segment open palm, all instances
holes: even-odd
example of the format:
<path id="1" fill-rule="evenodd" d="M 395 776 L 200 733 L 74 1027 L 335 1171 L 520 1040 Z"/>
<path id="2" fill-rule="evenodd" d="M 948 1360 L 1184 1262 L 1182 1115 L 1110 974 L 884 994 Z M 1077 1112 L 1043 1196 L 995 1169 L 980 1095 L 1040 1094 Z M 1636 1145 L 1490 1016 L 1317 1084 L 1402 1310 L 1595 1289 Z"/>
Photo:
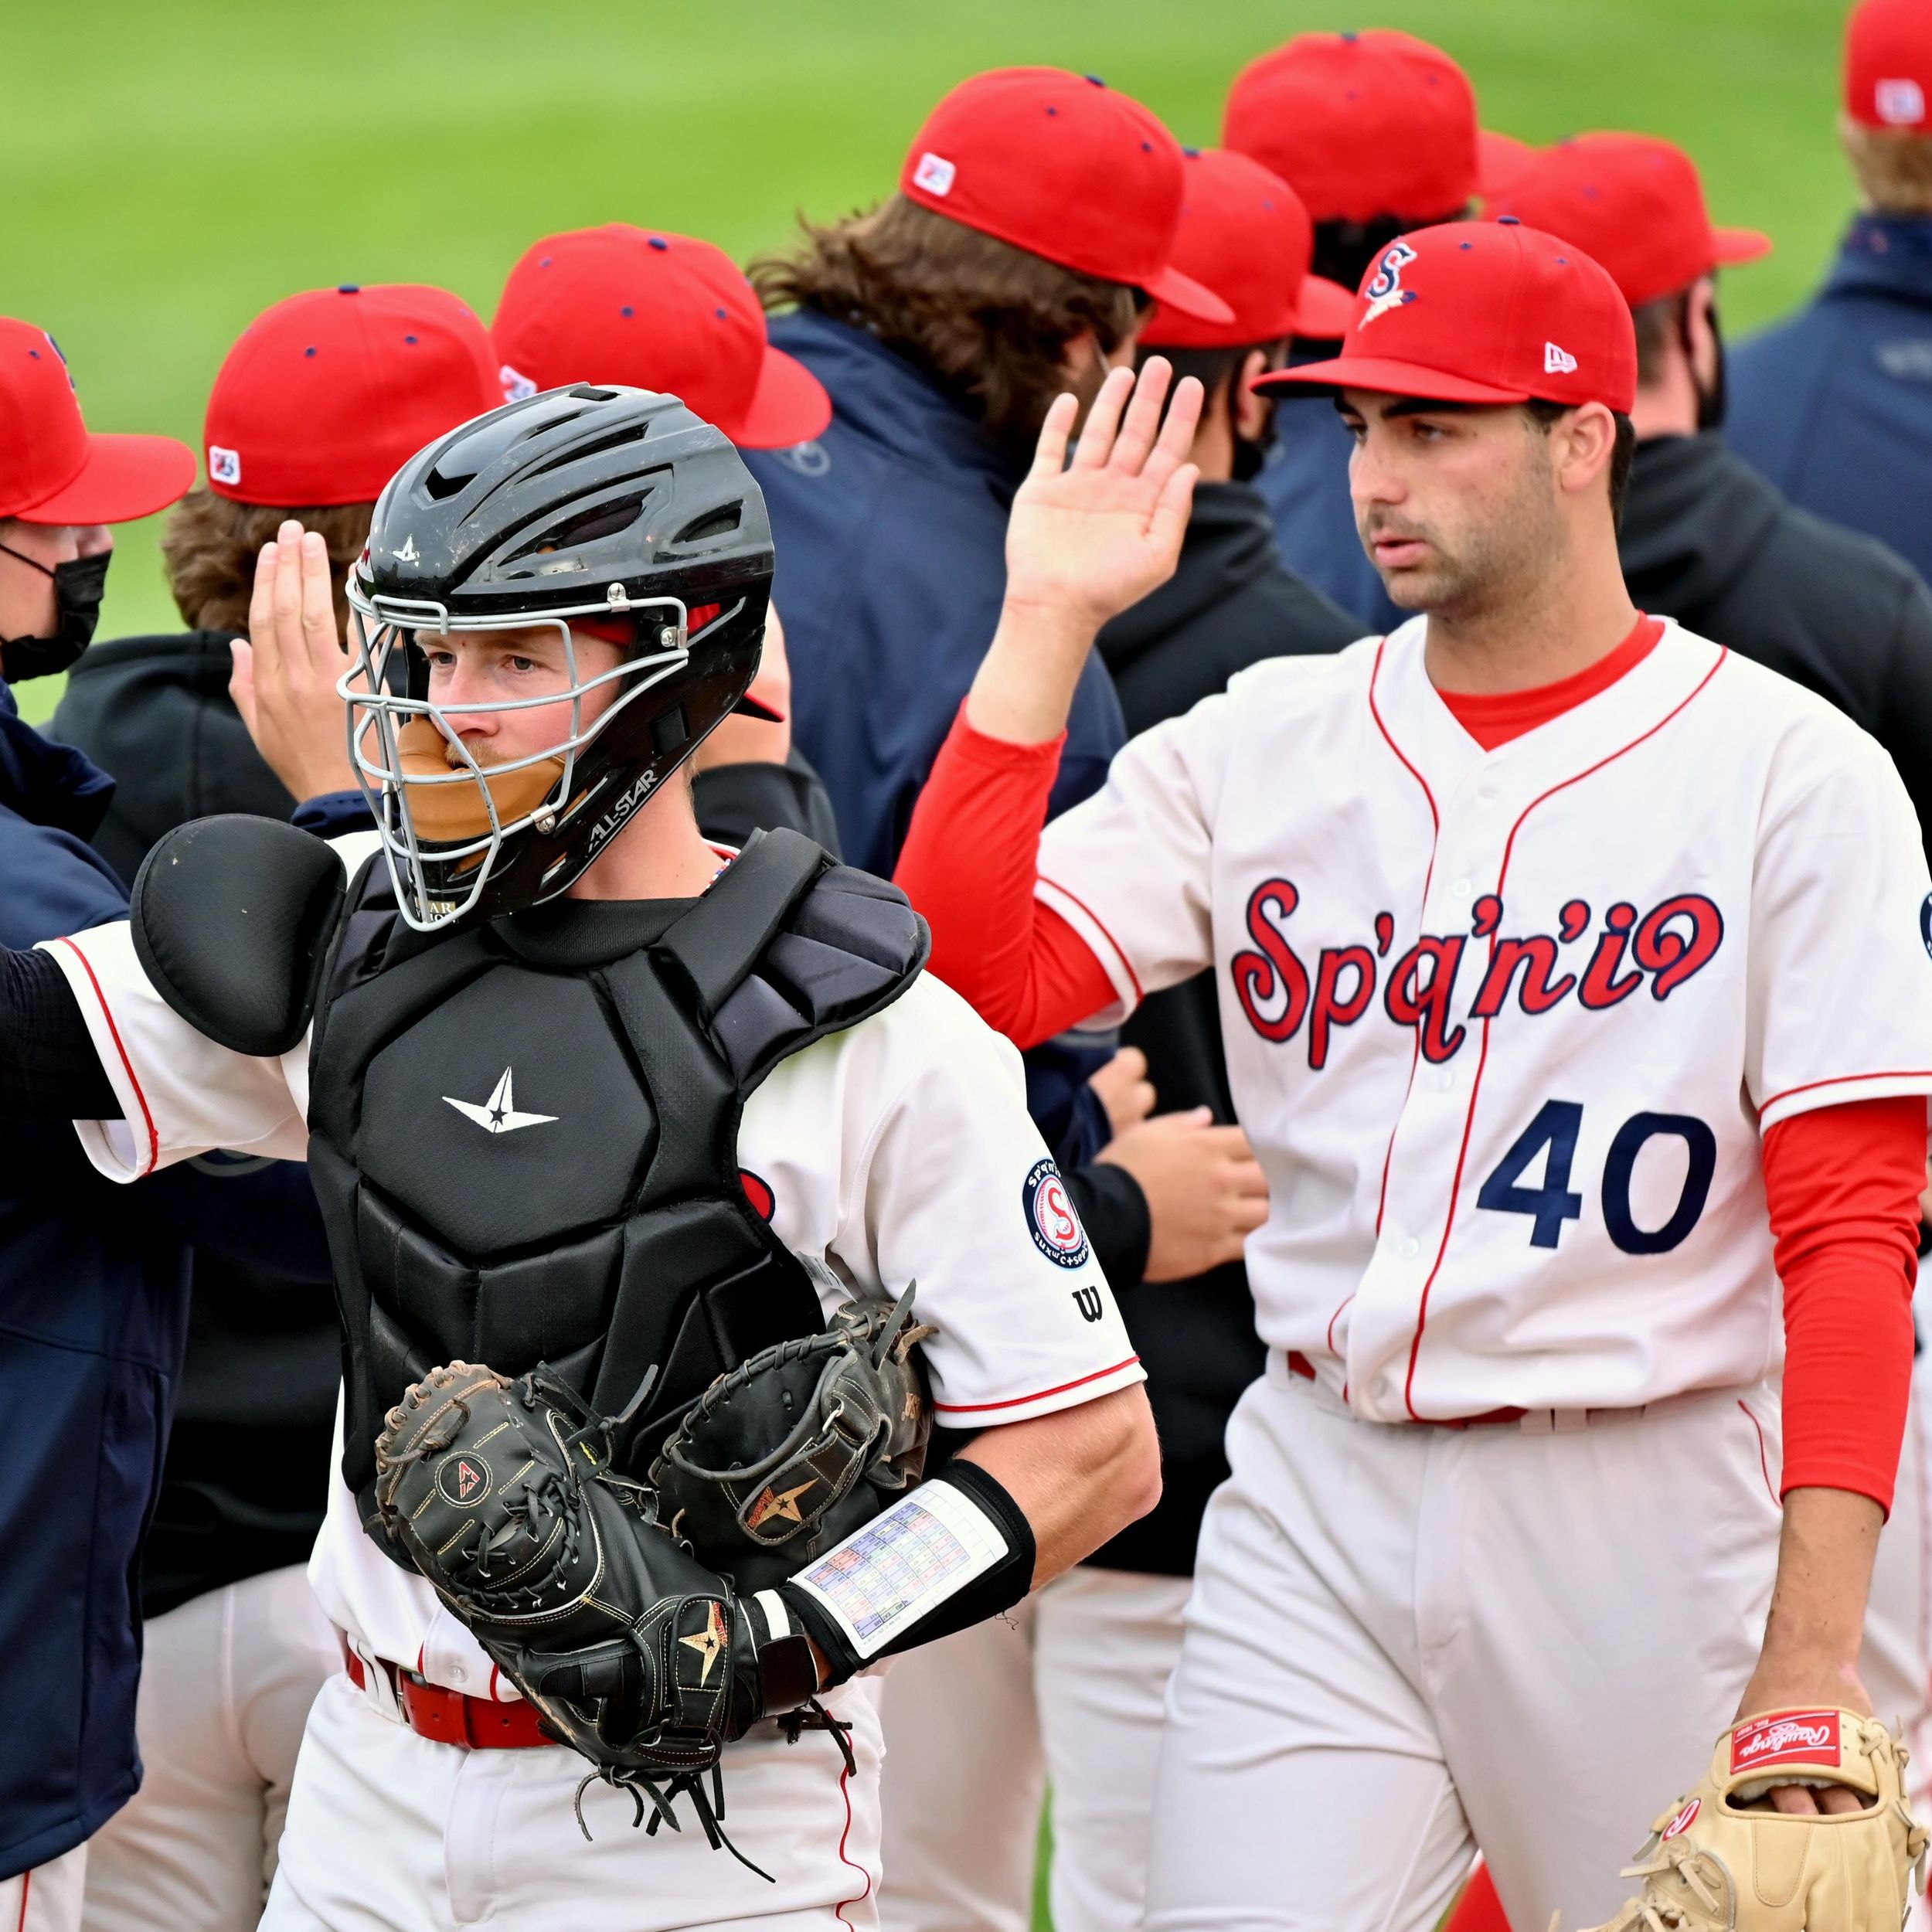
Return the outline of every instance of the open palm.
<path id="1" fill-rule="evenodd" d="M 1095 629 L 1165 581 L 1175 568 L 1199 471 L 1188 461 L 1202 404 L 1202 385 L 1191 376 L 1178 384 L 1163 422 L 1162 410 L 1172 370 L 1164 358 L 1153 357 L 1136 377 L 1126 369 L 1111 372 L 1093 404 L 1070 464 L 1065 454 L 1078 408 L 1075 397 L 1063 394 L 1050 408 L 1041 430 L 1032 468 L 1014 499 L 1007 536 L 1008 603 L 1053 608 Z"/>

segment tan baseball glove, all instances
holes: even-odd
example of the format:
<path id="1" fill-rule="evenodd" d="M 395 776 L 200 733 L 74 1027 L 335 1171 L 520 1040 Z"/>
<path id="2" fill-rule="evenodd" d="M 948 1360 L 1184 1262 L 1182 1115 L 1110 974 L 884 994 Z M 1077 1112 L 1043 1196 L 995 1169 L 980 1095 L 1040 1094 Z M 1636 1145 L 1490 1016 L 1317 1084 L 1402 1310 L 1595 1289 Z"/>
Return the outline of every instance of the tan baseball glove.
<path id="1" fill-rule="evenodd" d="M 1923 1890 L 1928 1833 L 1910 1814 L 1903 1794 L 1906 1749 L 1879 1723 L 1844 1709 L 1814 1709 L 1760 1715 L 1739 1723 L 1719 1740 L 1707 1777 L 1657 1818 L 1650 1838 L 1622 1876 L 1643 1879 L 1641 1892 L 1597 1932 L 1893 1932 L 1904 1924 L 1914 1879 Z M 1861 1797 L 1862 1809 L 1835 1815 L 1791 1815 L 1774 1809 L 1766 1794 L 1774 1785 L 1845 1786 Z"/>

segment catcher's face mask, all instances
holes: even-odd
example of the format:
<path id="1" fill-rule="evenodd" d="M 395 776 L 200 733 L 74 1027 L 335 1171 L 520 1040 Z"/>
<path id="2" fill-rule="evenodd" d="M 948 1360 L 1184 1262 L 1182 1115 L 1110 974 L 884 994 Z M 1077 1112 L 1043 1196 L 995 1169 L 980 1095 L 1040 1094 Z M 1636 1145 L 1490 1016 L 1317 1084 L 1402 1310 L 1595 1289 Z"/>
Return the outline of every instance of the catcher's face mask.
<path id="1" fill-rule="evenodd" d="M 599 800 L 614 834 L 650 790 L 621 801 L 603 797 L 619 764 L 597 751 L 625 711 L 648 690 L 684 671 L 690 662 L 688 607 L 675 596 L 634 600 L 617 584 L 599 601 L 543 612 L 452 617 L 443 604 L 369 594 L 352 573 L 348 587 L 355 665 L 337 685 L 348 707 L 351 760 L 381 835 L 404 920 L 420 931 L 449 926 L 475 909 L 516 841 L 559 841 L 556 862 L 542 873 L 530 902 L 563 891 L 597 855 L 610 835 L 583 837 L 580 815 Z M 570 619 L 634 628 L 636 643 L 614 646 L 573 632 Z"/>

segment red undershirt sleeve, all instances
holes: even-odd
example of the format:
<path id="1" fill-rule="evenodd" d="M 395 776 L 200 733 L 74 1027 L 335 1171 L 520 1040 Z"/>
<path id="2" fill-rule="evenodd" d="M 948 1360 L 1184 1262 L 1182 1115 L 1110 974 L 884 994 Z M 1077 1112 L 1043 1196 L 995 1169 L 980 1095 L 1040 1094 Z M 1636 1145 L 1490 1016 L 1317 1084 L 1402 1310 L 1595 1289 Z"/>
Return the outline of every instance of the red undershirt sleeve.
<path id="1" fill-rule="evenodd" d="M 968 724 L 961 707 L 916 805 L 894 877 L 932 929 L 932 970 L 975 1008 L 986 1022 L 1022 1047 L 1035 1045 L 1113 1004 L 1117 995 L 1103 966 L 1073 927 L 1034 898 L 1038 845 L 1065 736 L 1029 746 L 985 736 Z"/>
<path id="2" fill-rule="evenodd" d="M 1927 1183 L 1927 1107 L 1923 1096 L 1902 1096 L 1832 1105 L 1787 1117 L 1764 1137 L 1763 1158 L 1769 1215 L 1784 1294 L 1784 1492 L 1802 1487 L 1836 1488 L 1871 1497 L 1889 1512 L 1904 1427 L 1914 1349 L 1911 1299 L 1917 1270 L 1920 1196 Z"/>

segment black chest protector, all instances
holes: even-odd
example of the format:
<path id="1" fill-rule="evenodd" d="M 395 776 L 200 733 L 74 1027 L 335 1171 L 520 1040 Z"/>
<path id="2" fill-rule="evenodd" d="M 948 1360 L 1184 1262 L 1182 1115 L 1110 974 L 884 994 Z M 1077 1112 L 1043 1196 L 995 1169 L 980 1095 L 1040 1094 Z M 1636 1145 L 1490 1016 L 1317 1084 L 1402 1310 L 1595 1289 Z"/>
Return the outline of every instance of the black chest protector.
<path id="1" fill-rule="evenodd" d="M 422 936 L 402 924 L 379 855 L 362 869 L 337 910 L 314 983 L 309 1168 L 328 1232 L 344 1332 L 345 1478 L 370 1520 L 376 1437 L 407 1386 L 438 1365 L 461 1359 L 515 1376 L 546 1361 L 603 1413 L 623 1411 L 655 1367 L 658 1380 L 618 1450 L 640 1471 L 671 1424 L 716 1376 L 765 1347 L 823 1326 L 814 1284 L 747 1195 L 736 1148 L 744 1100 L 781 1060 L 883 1009 L 918 975 L 928 947 L 923 925 L 894 888 L 835 862 L 797 833 L 757 835 L 702 898 L 690 903 L 555 902 L 470 931 Z M 180 960 L 158 957 L 168 924 L 162 883 L 145 876 L 134 909 L 137 944 L 162 995 L 192 1019 Z M 179 863 L 163 876 L 168 901 L 180 896 Z"/>

